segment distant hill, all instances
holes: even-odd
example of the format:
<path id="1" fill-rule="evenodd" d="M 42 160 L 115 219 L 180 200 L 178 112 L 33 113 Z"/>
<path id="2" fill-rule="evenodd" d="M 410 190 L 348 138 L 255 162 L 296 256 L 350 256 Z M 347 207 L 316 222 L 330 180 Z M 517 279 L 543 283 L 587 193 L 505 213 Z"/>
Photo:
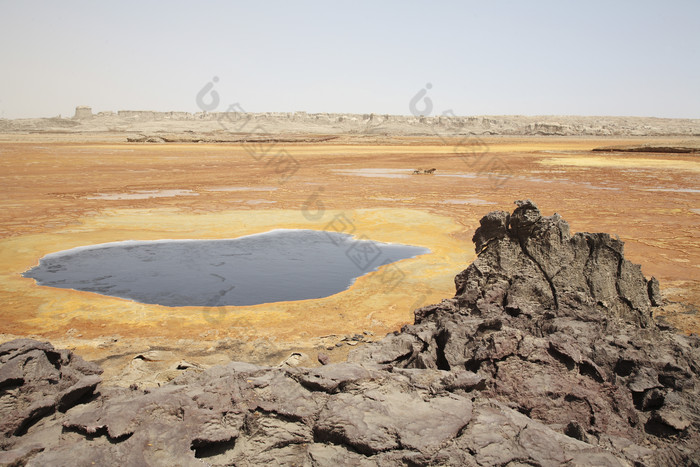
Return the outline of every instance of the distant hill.
<path id="1" fill-rule="evenodd" d="M 335 135 L 350 134 L 424 136 L 492 135 L 533 136 L 700 136 L 700 119 L 675 119 L 644 117 L 518 116 L 439 116 L 425 117 L 371 114 L 309 113 L 304 112 L 280 113 L 215 112 L 207 113 L 136 111 L 126 110 L 93 114 L 89 107 L 79 106 L 73 118 L 0 119 L 0 132 L 59 132 L 63 133 L 102 132 L 144 133 L 151 136 L 158 133 L 184 134 L 189 133 L 205 133 L 211 136 L 242 135 L 257 134 L 261 135 L 297 133 Z"/>

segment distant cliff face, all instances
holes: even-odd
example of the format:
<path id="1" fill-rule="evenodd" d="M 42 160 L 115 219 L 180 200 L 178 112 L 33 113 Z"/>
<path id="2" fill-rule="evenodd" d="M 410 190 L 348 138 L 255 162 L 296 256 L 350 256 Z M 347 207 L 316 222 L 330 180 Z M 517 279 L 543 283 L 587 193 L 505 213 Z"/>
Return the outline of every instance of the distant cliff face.
<path id="1" fill-rule="evenodd" d="M 107 388 L 99 385 L 99 369 L 67 351 L 57 351 L 47 344 L 27 339 L 0 345 L 0 429 L 4 435 L 0 463 L 15 465 L 113 464 L 128 465 L 605 465 L 698 465 L 700 461 L 700 340 L 683 336 L 654 320 L 654 312 L 661 303 L 656 279 L 644 279 L 639 266 L 624 259 L 622 242 L 606 234 L 570 233 L 568 224 L 556 214 L 545 218 L 531 201 L 521 201 L 513 213 L 493 212 L 483 218 L 474 238 L 479 258 L 455 278 L 456 297 L 416 310 L 414 323 L 376 343 L 357 348 L 347 362 L 315 368 L 263 367 L 238 362 L 201 372 L 186 372 L 170 384 L 153 390 Z"/>
<path id="2" fill-rule="evenodd" d="M 78 106 L 72 119 L 38 119 L 4 120 L 0 127 L 0 131 L 50 131 L 55 128 L 65 129 L 57 120 L 69 120 L 79 124 L 72 131 L 128 131 L 181 133 L 186 132 L 215 132 L 220 135 L 231 134 L 264 134 L 297 133 L 371 135 L 433 136 L 437 137 L 469 135 L 608 136 L 700 136 L 700 119 L 672 119 L 633 117 L 523 116 L 410 116 L 398 115 L 323 113 L 311 114 L 304 112 L 266 112 L 262 113 L 234 112 L 166 112 L 121 110 L 117 112 L 103 112 L 93 115 L 91 108 L 86 106 Z"/>

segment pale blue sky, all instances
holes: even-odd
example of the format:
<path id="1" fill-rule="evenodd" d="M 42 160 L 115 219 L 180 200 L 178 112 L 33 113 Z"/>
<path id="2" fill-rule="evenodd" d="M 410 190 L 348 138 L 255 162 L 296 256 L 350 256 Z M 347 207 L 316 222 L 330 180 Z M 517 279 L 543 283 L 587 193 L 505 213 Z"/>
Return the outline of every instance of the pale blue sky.
<path id="1" fill-rule="evenodd" d="M 429 82 L 435 115 L 451 108 L 457 115 L 617 115 L 700 118 L 700 1 L 478 1 L 356 1 L 350 2 L 292 1 L 206 2 L 164 1 L 0 1 L 0 118 L 72 115 L 76 105 L 90 105 L 95 110 L 198 110 L 195 98 L 198 91 L 216 75 L 221 111 L 236 101 L 247 111 L 289 111 L 409 114 L 409 100 Z"/>

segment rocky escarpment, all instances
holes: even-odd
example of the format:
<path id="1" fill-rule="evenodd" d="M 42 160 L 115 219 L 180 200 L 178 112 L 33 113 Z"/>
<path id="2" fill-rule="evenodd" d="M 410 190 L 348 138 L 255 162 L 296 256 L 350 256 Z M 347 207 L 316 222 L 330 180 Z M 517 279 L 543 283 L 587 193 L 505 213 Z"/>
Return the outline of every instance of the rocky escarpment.
<path id="1" fill-rule="evenodd" d="M 447 113 L 431 116 L 418 116 L 410 115 L 277 112 L 253 113 L 234 106 L 217 112 L 170 112 L 136 111 L 101 112 L 95 115 L 88 108 L 77 108 L 75 118 L 0 119 L 0 133 L 31 132 L 91 133 L 96 132 L 123 133 L 130 142 L 230 142 L 269 139 L 295 142 L 303 139 L 317 141 L 312 135 L 352 135 L 365 137 L 394 135 L 440 137 L 488 136 L 493 135 L 526 136 L 675 136 L 694 137 L 700 135 L 700 119 L 677 119 L 634 117 L 536 116 L 457 116 Z M 474 143 L 461 141 L 460 145 Z"/>
<path id="2" fill-rule="evenodd" d="M 653 445 L 653 463 L 673 464 L 700 450 L 698 431 L 700 404 L 697 399 L 700 352 L 698 339 L 678 335 L 653 319 L 653 308 L 661 304 L 658 281 L 645 279 L 639 266 L 624 259 L 622 242 L 605 234 L 578 233 L 572 236 L 567 223 L 557 215 L 542 217 L 535 204 L 520 201 L 514 213 L 493 212 L 483 218 L 473 238 L 479 255 L 476 261 L 455 278 L 456 297 L 416 311 L 416 323 L 376 344 L 364 347 L 351 356 L 351 361 L 372 362 L 383 368 L 433 368 L 446 371 L 472 371 L 485 381 L 480 393 L 574 438 L 627 455 L 641 452 Z"/>
<path id="3" fill-rule="evenodd" d="M 514 213 L 494 212 L 483 218 L 474 238 L 479 255 L 475 262 L 456 277 L 456 297 L 416 310 L 416 322 L 378 342 L 356 349 L 347 362 L 318 368 L 262 367 L 240 362 L 213 368 L 201 373 L 187 372 L 167 386 L 151 390 L 98 387 L 99 370 L 69 353 L 35 341 L 16 341 L 0 346 L 0 417 L 3 421 L 0 463 L 16 465 L 391 465 L 694 465 L 700 464 L 699 339 L 680 335 L 653 319 L 654 311 L 661 303 L 656 279 L 646 280 L 639 267 L 624 259 L 622 242 L 605 234 L 571 233 L 560 216 L 542 217 L 532 202 L 520 202 Z"/>

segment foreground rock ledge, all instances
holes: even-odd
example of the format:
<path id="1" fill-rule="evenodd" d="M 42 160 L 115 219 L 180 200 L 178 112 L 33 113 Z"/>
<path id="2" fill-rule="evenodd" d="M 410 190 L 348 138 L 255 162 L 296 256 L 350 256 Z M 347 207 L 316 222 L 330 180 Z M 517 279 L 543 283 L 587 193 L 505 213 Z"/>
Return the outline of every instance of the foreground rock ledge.
<path id="1" fill-rule="evenodd" d="M 622 242 L 606 234 L 570 233 L 567 223 L 557 215 L 543 218 L 534 204 L 525 200 L 512 213 L 492 212 L 483 218 L 474 238 L 479 258 L 455 278 L 457 296 L 415 311 L 415 323 L 376 343 L 358 348 L 346 362 L 313 369 L 263 367 L 236 362 L 200 373 L 188 371 L 168 385 L 152 390 L 101 387 L 99 368 L 68 352 L 28 338 L 0 345 L 0 465 L 14 465 L 458 465 L 700 465 L 699 342 L 655 321 L 653 311 L 662 304 L 657 281 L 644 279 L 640 267 L 624 259 Z"/>

